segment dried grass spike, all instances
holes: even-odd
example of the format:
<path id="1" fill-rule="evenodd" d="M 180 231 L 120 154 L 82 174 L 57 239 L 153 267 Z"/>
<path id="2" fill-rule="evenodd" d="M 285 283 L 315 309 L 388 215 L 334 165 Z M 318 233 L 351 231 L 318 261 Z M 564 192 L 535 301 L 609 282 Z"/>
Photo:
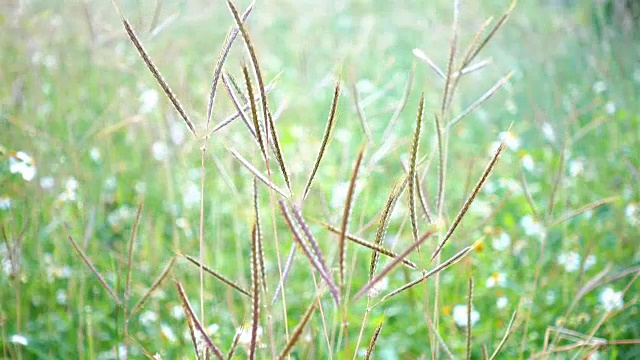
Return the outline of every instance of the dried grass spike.
<path id="1" fill-rule="evenodd" d="M 169 274 L 175 263 L 177 257 L 173 256 L 160 274 L 154 281 L 147 292 L 145 293 L 135 305 L 131 311 L 131 314 L 137 313 L 154 292 L 160 287 Z"/>
<path id="2" fill-rule="evenodd" d="M 303 330 L 313 314 L 317 306 L 319 299 L 315 299 L 305 312 L 301 319 L 299 323 L 294 330 L 289 340 L 282 351 L 278 356 L 278 359 L 284 360 L 297 342 L 299 340 Z"/>
<path id="3" fill-rule="evenodd" d="M 303 202 L 307 195 L 317 171 L 320 163 L 325 152 L 335 123 L 338 104 L 341 86 L 340 84 L 340 80 L 337 80 L 335 88 L 333 98 L 329 115 L 326 127 L 324 133 L 321 145 L 318 154 L 314 163 L 313 169 L 307 182 L 304 189 L 302 198 Z"/>
<path id="4" fill-rule="evenodd" d="M 255 359 L 255 355 L 257 343 L 258 331 L 260 316 L 260 271 L 259 252 L 258 237 L 256 229 L 257 227 L 254 223 L 251 242 L 251 282 L 252 304 L 251 308 L 252 312 L 252 317 L 251 338 L 249 348 L 249 359 L 251 360 Z"/>
<path id="5" fill-rule="evenodd" d="M 367 351 L 365 355 L 365 360 L 371 359 L 370 358 L 372 353 L 384 323 L 382 320 L 376 329 L 367 349 Z"/>
<path id="6" fill-rule="evenodd" d="M 341 289 L 344 289 L 344 284 L 346 261 L 346 243 L 345 238 L 349 221 L 353 199 L 355 195 L 357 176 L 360 169 L 365 147 L 363 145 L 360 150 L 355 164 L 352 173 L 346 198 L 341 227 L 341 231 L 339 237 L 339 274 L 340 278 L 339 283 Z"/>
<path id="7" fill-rule="evenodd" d="M 253 192 L 254 214 L 254 229 L 256 240 L 257 240 L 258 260 L 260 279 L 263 289 L 266 295 L 268 290 L 267 288 L 265 271 L 264 258 L 264 254 L 262 232 L 260 219 L 258 201 L 258 191 L 257 182 L 255 178 L 253 180 Z"/>
<path id="8" fill-rule="evenodd" d="M 291 188 L 290 179 L 284 159 L 282 150 L 275 126 L 275 124 L 271 112 L 268 111 L 269 127 L 273 141 L 273 146 L 277 161 L 288 189 L 291 194 Z"/>
<path id="9" fill-rule="evenodd" d="M 257 109 L 257 105 L 254 99 L 253 91 L 250 78 L 247 67 L 243 64 L 242 69 L 249 99 L 251 110 L 253 126 L 257 133 L 258 142 L 265 161 L 268 165 L 266 149 L 265 144 L 263 137 L 264 130 L 261 126 L 258 117 Z"/>
<path id="10" fill-rule="evenodd" d="M 416 176 L 417 156 L 419 148 L 422 120 L 425 100 L 424 93 L 422 93 L 418 108 L 417 120 L 411 148 L 409 169 L 408 178 L 409 200 L 409 207 L 413 238 L 414 243 L 418 241 L 418 229 L 416 209 Z"/>
<path id="11" fill-rule="evenodd" d="M 472 192 L 463 205 L 443 239 L 434 252 L 431 258 L 432 261 L 440 252 L 458 226 L 464 216 L 493 169 L 500 155 L 505 147 L 504 141 L 502 142 L 491 159 L 474 188 Z"/>
<path id="12" fill-rule="evenodd" d="M 178 251 L 178 254 L 186 259 L 195 265 L 199 268 L 202 266 L 203 270 L 213 276 L 217 279 L 246 296 L 251 297 L 251 294 L 246 290 L 236 283 L 221 274 L 205 265 L 201 265 L 201 264 L 197 259 L 189 255 L 184 254 Z"/>
<path id="13" fill-rule="evenodd" d="M 285 192 L 275 185 L 266 177 L 262 174 L 252 165 L 245 159 L 235 150 L 230 148 L 228 149 L 237 160 L 246 168 L 259 180 L 272 189 L 277 193 L 283 197 L 283 198 L 287 199 L 290 197 Z"/>
<path id="14" fill-rule="evenodd" d="M 130 23 L 122 13 L 114 0 L 112 2 L 116 9 L 123 25 L 131 41 L 137 50 L 140 56 L 162 89 L 186 124 L 193 135 L 198 139 L 198 136 L 194 126 L 177 98 L 165 80 L 160 73 L 157 67 L 152 60 L 135 33 Z"/>

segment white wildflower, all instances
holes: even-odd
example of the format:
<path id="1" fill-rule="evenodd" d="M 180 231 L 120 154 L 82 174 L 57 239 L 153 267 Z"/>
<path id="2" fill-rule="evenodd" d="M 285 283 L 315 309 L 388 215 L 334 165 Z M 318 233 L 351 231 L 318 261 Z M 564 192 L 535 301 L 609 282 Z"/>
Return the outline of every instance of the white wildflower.
<path id="1" fill-rule="evenodd" d="M 520 224 L 524 231 L 527 236 L 541 236 L 544 231 L 543 225 L 531 215 L 526 215 L 521 219 Z"/>
<path id="2" fill-rule="evenodd" d="M 506 276 L 504 273 L 498 272 L 494 272 L 487 280 L 486 284 L 487 288 L 492 288 L 497 286 L 500 287 L 505 287 L 507 282 Z"/>
<path id="3" fill-rule="evenodd" d="M 11 198 L 7 195 L 3 195 L 0 195 L 0 210 L 8 210 L 11 206 Z"/>
<path id="4" fill-rule="evenodd" d="M 526 170 L 530 172 L 534 171 L 535 164 L 532 156 L 527 153 L 525 153 L 520 157 L 522 167 Z"/>
<path id="5" fill-rule="evenodd" d="M 185 313 L 183 307 L 179 305 L 176 305 L 172 307 L 171 311 L 171 315 L 174 319 L 179 320 L 181 320 L 185 318 Z"/>
<path id="6" fill-rule="evenodd" d="M 577 271 L 580 267 L 581 261 L 581 256 L 577 253 L 573 251 L 568 252 L 559 254 L 557 260 L 559 264 L 564 266 L 566 272 L 573 272 Z"/>
<path id="7" fill-rule="evenodd" d="M 498 251 L 502 251 L 506 249 L 510 246 L 511 242 L 511 238 L 509 234 L 503 231 L 498 235 L 498 236 L 492 239 L 492 246 L 494 249 Z"/>
<path id="8" fill-rule="evenodd" d="M 596 264 L 597 260 L 595 255 L 589 255 L 585 258 L 584 265 L 584 269 L 587 270 L 592 267 Z"/>
<path id="9" fill-rule="evenodd" d="M 635 203 L 629 203 L 625 208 L 625 217 L 626 217 L 629 224 L 634 226 L 640 224 L 640 212 L 637 204 Z"/>
<path id="10" fill-rule="evenodd" d="M 101 158 L 101 154 L 99 149 L 95 147 L 92 147 L 89 154 L 93 162 L 98 163 L 100 162 Z"/>
<path id="11" fill-rule="evenodd" d="M 545 122 L 542 126 L 542 133 L 546 140 L 552 143 L 556 141 L 555 131 L 554 130 L 552 126 L 547 122 Z"/>
<path id="12" fill-rule="evenodd" d="M 572 177 L 576 177 L 580 175 L 584 174 L 585 167 L 584 160 L 578 159 L 576 160 L 571 160 L 569 163 L 569 175 Z"/>
<path id="13" fill-rule="evenodd" d="M 139 112 L 142 114 L 147 114 L 153 111 L 157 107 L 159 100 L 159 95 L 157 91 L 152 89 L 144 89 L 140 95 L 139 100 L 141 104 Z"/>
<path id="14" fill-rule="evenodd" d="M 592 87 L 594 93 L 599 94 L 600 94 L 606 91 L 607 89 L 607 85 L 606 83 L 602 81 L 597 81 L 599 82 L 595 82 Z"/>
<path id="15" fill-rule="evenodd" d="M 612 102 L 607 102 L 605 105 L 605 109 L 607 113 L 607 114 L 614 115 L 617 109 L 616 104 Z"/>
<path id="16" fill-rule="evenodd" d="M 622 291 L 617 292 L 610 287 L 605 287 L 601 292 L 598 297 L 600 304 L 605 311 L 610 311 L 619 310 L 623 308 L 624 304 Z"/>
<path id="17" fill-rule="evenodd" d="M 469 324 L 467 323 L 469 313 L 467 311 L 467 305 L 456 305 L 453 310 L 453 318 L 457 326 L 461 327 L 465 327 Z M 471 310 L 471 314 L 470 318 L 472 327 L 477 321 L 478 322 L 480 318 L 480 314 L 472 308 Z"/>
<path id="18" fill-rule="evenodd" d="M 497 299 L 496 305 L 498 309 L 502 309 L 506 307 L 508 303 L 508 299 L 506 296 L 502 296 Z"/>
<path id="19" fill-rule="evenodd" d="M 183 203 L 186 208 L 194 208 L 200 204 L 201 196 L 200 187 L 194 183 L 189 183 L 184 191 L 183 196 Z"/>
<path id="20" fill-rule="evenodd" d="M 159 141 L 157 141 L 152 144 L 152 148 L 151 151 L 154 158 L 158 161 L 162 161 L 166 160 L 169 152 L 167 145 L 163 142 Z"/>
<path id="21" fill-rule="evenodd" d="M 45 176 L 47 177 L 42 177 L 40 180 L 40 187 L 44 190 L 51 190 L 55 185 L 55 180 L 54 178 L 50 176 Z"/>
<path id="22" fill-rule="evenodd" d="M 252 336 L 252 333 L 251 324 L 246 324 L 237 330 L 240 334 L 238 339 L 238 343 L 241 345 L 246 346 L 250 345 Z M 258 342 L 263 332 L 263 328 L 259 325 L 257 329 L 257 334 Z"/>
<path id="23" fill-rule="evenodd" d="M 177 337 L 172 329 L 166 324 L 161 322 L 160 327 L 160 333 L 162 338 L 167 340 L 170 343 L 174 343 L 177 341 Z"/>
<path id="24" fill-rule="evenodd" d="M 22 151 L 18 151 L 10 154 L 9 159 L 9 169 L 12 174 L 20 174 L 25 181 L 32 181 L 36 174 L 36 167 L 33 158 L 26 153 Z"/>
<path id="25" fill-rule="evenodd" d="M 158 320 L 158 315 L 155 311 L 149 310 L 148 310 L 139 315 L 139 319 L 140 323 L 146 326 L 150 325 Z"/>
<path id="26" fill-rule="evenodd" d="M 23 335 L 19 334 L 15 334 L 11 336 L 9 340 L 11 343 L 19 345 L 26 346 L 28 345 L 28 339 Z"/>
<path id="27" fill-rule="evenodd" d="M 170 131 L 170 135 L 172 142 L 176 145 L 182 145 L 185 139 L 186 129 L 183 123 L 175 121 L 171 123 L 169 131 Z"/>

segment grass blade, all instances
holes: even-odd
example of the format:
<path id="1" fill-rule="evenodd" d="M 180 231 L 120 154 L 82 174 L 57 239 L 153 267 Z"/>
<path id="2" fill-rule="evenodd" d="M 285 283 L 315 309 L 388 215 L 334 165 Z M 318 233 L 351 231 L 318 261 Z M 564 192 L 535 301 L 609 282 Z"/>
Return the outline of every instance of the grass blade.
<path id="1" fill-rule="evenodd" d="M 470 360 L 471 352 L 471 318 L 472 308 L 473 288 L 474 284 L 471 276 L 468 281 L 467 308 L 467 315 L 466 338 L 466 360 Z"/>
<path id="2" fill-rule="evenodd" d="M 415 242 L 410 246 L 405 251 L 395 258 L 386 267 L 382 269 L 380 273 L 372 279 L 362 288 L 358 291 L 354 297 L 354 301 L 358 299 L 372 288 L 376 284 L 386 276 L 392 270 L 400 263 L 402 259 L 406 257 L 417 248 L 425 241 L 435 232 L 431 231 L 427 231 L 419 240 Z"/>
<path id="3" fill-rule="evenodd" d="M 273 146 L 276 157 L 277 162 L 280 168 L 287 187 L 291 194 L 291 189 L 290 178 L 287 170 L 279 140 L 275 127 L 275 124 L 271 113 L 268 111 L 269 127 L 273 141 Z"/>
<path id="4" fill-rule="evenodd" d="M 160 73 L 157 67 L 153 62 L 136 35 L 130 23 L 122 13 L 114 0 L 112 2 L 116 9 L 129 38 L 137 50 L 139 55 L 145 63 L 147 67 L 163 90 L 165 94 L 169 99 L 176 110 L 184 121 L 191 132 L 197 139 L 198 137 L 195 128 L 179 101 L 165 80 Z"/>
<path id="5" fill-rule="evenodd" d="M 340 81 L 338 80 L 335 87 L 333 98 L 329 115 L 326 127 L 324 133 L 321 145 L 318 154 L 314 163 L 313 169 L 303 191 L 302 202 L 306 197 L 307 195 L 317 171 L 321 160 L 325 152 L 335 123 L 336 117 L 337 107 L 339 99 L 340 91 Z"/>
<path id="6" fill-rule="evenodd" d="M 410 217 L 412 229 L 413 239 L 414 243 L 418 241 L 418 228 L 416 210 L 416 177 L 417 155 L 418 154 L 423 114 L 425 98 L 423 93 L 422 93 L 418 108 L 417 120 L 411 148 L 410 159 L 410 164 L 408 176 L 409 204 Z"/>
<path id="7" fill-rule="evenodd" d="M 367 349 L 367 351 L 365 355 L 365 360 L 371 359 L 370 358 L 382 328 L 384 321 L 381 321 L 377 328 L 376 329 Z"/>
<path id="8" fill-rule="evenodd" d="M 195 258 L 189 255 L 184 254 L 180 252 L 177 253 L 186 259 L 190 262 L 197 266 L 198 268 L 202 267 L 203 270 L 222 282 L 246 296 L 251 297 L 251 294 L 236 283 L 212 269 L 205 265 L 201 265 L 201 263 Z"/>
<path id="9" fill-rule="evenodd" d="M 505 85 L 511 76 L 512 76 L 513 72 L 510 72 L 502 78 L 491 88 L 473 103 L 459 114 L 447 124 L 447 130 L 448 130 L 468 115 L 474 111 L 487 100 L 492 96 L 501 88 Z"/>
<path id="10" fill-rule="evenodd" d="M 474 244 L 465 248 L 453 256 L 430 271 L 425 273 L 417 279 L 408 283 L 386 295 L 377 303 L 381 303 L 398 294 L 412 287 L 436 274 L 444 270 L 457 262 L 467 255 L 470 252 L 477 247 L 480 242 L 480 240 Z"/>
<path id="11" fill-rule="evenodd" d="M 513 326 L 517 317 L 518 311 L 516 310 L 513 314 L 507 328 L 503 337 L 498 346 L 493 353 L 489 359 L 490 360 L 491 360 L 495 359 L 502 349 L 506 343 L 513 332 Z"/>
<path id="12" fill-rule="evenodd" d="M 208 130 L 212 114 L 214 101 L 218 84 L 224 63 L 237 36 L 239 31 L 238 27 L 234 27 L 228 34 L 223 44 L 222 50 L 216 63 L 214 69 L 210 91 L 208 97 L 208 101 L 206 117 L 207 123 L 207 128 Z M 241 16 L 241 21 L 244 23 L 253 9 L 254 3 L 253 1 Z"/>
<path id="13" fill-rule="evenodd" d="M 391 192 L 381 215 L 374 242 L 375 246 L 380 246 L 382 244 L 388 228 L 391 216 L 399 198 L 406 186 L 409 178 L 406 176 L 402 182 L 397 182 Z M 369 279 L 373 278 L 377 265 L 380 251 L 374 250 L 370 263 L 369 275 Z"/>
<path id="14" fill-rule="evenodd" d="M 283 288 L 292 267 L 293 261 L 296 253 L 297 245 L 294 243 L 291 249 L 287 258 L 280 282 L 279 282 L 274 295 L 272 302 L 272 304 L 275 304 Z"/>
<path id="15" fill-rule="evenodd" d="M 256 129 L 259 146 L 265 160 L 268 166 L 268 156 L 266 152 L 265 141 L 264 143 L 263 136 L 264 130 L 260 125 L 258 117 L 257 109 L 257 105 L 254 99 L 253 91 L 250 78 L 247 67 L 243 64 L 242 69 L 245 82 L 249 99 L 253 124 L 253 128 Z"/>
<path id="16" fill-rule="evenodd" d="M 149 298 L 160 286 L 166 278 L 170 272 L 174 265 L 176 260 L 175 256 L 171 258 L 171 259 L 160 274 L 152 284 L 148 291 L 141 298 L 135 305 L 131 311 L 131 314 L 137 313 L 141 309 L 144 304 Z"/>
<path id="17" fill-rule="evenodd" d="M 245 159 L 235 150 L 231 148 L 228 149 L 237 160 L 259 180 L 272 189 L 277 193 L 283 197 L 283 198 L 287 199 L 290 197 L 285 192 L 275 185 L 266 177 L 262 174 L 252 165 Z"/>
<path id="18" fill-rule="evenodd" d="M 434 252 L 431 258 L 432 261 L 440 252 L 454 232 L 466 213 L 480 190 L 489 176 L 505 146 L 503 141 L 498 148 L 479 179 L 472 192 L 463 205 L 443 239 Z"/>
<path id="19" fill-rule="evenodd" d="M 298 231 L 286 205 L 283 200 L 279 200 L 280 209 L 293 236 L 295 241 L 300 247 L 312 266 L 315 268 L 328 285 L 331 293 L 336 303 L 339 304 L 339 295 L 336 287 L 325 266 L 322 266 L 316 256 L 311 253 L 311 251 L 303 241 L 302 236 Z"/>
<path id="20" fill-rule="evenodd" d="M 282 351 L 278 356 L 278 359 L 282 360 L 286 358 L 289 353 L 295 345 L 299 339 L 301 335 L 303 330 L 313 314 L 317 306 L 319 299 L 315 299 L 305 312 L 301 319 L 299 323 L 294 330 L 291 337 Z"/>
<path id="21" fill-rule="evenodd" d="M 353 169 L 351 178 L 346 198 L 339 238 L 339 271 L 340 275 L 339 285 L 341 289 L 344 289 L 344 284 L 346 261 L 346 244 L 345 237 L 351 213 L 351 208 L 356 187 L 356 182 L 359 170 L 360 169 L 365 147 L 363 145 L 360 150 L 355 164 Z"/>
<path id="22" fill-rule="evenodd" d="M 266 277 L 265 273 L 263 244 L 262 233 L 259 211 L 258 200 L 258 191 L 257 182 L 255 178 L 253 180 L 253 192 L 254 214 L 255 218 L 254 219 L 255 224 L 254 226 L 257 245 L 259 271 L 260 279 L 265 295 L 267 292 Z"/>
<path id="23" fill-rule="evenodd" d="M 384 131 L 383 140 L 385 143 L 391 136 L 391 131 L 394 127 L 401 113 L 405 107 L 413 85 L 414 76 L 415 70 L 415 66 L 413 66 L 411 71 L 409 74 L 406 86 L 405 87 L 401 99 Z"/>
<path id="24" fill-rule="evenodd" d="M 240 329 L 236 332 L 232 341 L 231 347 L 227 353 L 226 360 L 231 360 L 234 354 L 241 335 L 244 330 L 244 325 L 241 325 Z"/>
<path id="25" fill-rule="evenodd" d="M 512 0 L 512 1 L 509 7 L 501 17 L 496 24 L 490 31 L 486 38 L 473 50 L 467 59 L 467 63 L 470 63 L 479 53 L 482 50 L 495 34 L 506 22 L 511 13 L 514 9 L 517 3 L 517 0 Z"/>
<path id="26" fill-rule="evenodd" d="M 227 4 L 241 33 L 250 56 L 257 80 L 262 106 L 265 131 L 265 147 L 268 147 L 269 142 L 268 127 L 268 119 L 267 115 L 268 109 L 264 80 L 261 72 L 256 54 L 247 30 L 246 30 L 235 6 L 231 0 L 227 0 Z M 250 101 L 254 99 L 249 93 Z M 264 158 L 269 162 L 268 161 L 268 157 Z M 268 156 L 265 151 L 265 156 Z"/>
<path id="27" fill-rule="evenodd" d="M 416 48 L 414 49 L 413 50 L 413 55 L 415 56 L 426 64 L 434 70 L 434 71 L 441 79 L 446 80 L 446 76 L 442 70 L 427 56 L 425 52 L 420 49 Z"/>
<path id="28" fill-rule="evenodd" d="M 250 132 L 255 141 L 259 144 L 257 135 L 253 126 L 249 121 L 247 116 L 239 100 L 234 92 L 231 88 L 229 84 L 228 78 L 228 74 L 222 73 L 222 80 L 226 90 L 240 117 L 243 121 Z"/>
<path id="29" fill-rule="evenodd" d="M 109 285 L 103 276 L 101 275 L 93 264 L 83 251 L 73 239 L 70 235 L 68 238 L 76 251 L 87 266 L 93 273 L 97 278 L 103 287 L 108 293 L 118 306 L 122 306 L 123 305 L 121 301 L 114 291 Z"/>
<path id="30" fill-rule="evenodd" d="M 358 91 L 355 83 L 353 83 L 351 88 L 353 95 L 356 111 L 357 115 L 362 127 L 368 142 L 370 143 L 372 140 L 371 134 L 365 117 L 364 110 L 361 106 L 359 100 Z"/>
<path id="31" fill-rule="evenodd" d="M 386 248 L 379 244 L 373 243 L 348 233 L 344 235 L 347 239 L 357 244 L 367 248 L 373 251 L 391 258 L 395 258 L 399 255 L 393 251 Z M 402 259 L 402 263 L 412 269 L 417 269 L 417 265 L 413 262 L 407 259 Z M 341 230 L 331 225 L 327 224 L 321 224 L 330 231 L 336 234 L 339 234 Z"/>
<path id="32" fill-rule="evenodd" d="M 441 124 L 438 116 L 434 115 L 437 138 L 438 154 L 438 191 L 436 201 L 436 215 L 438 218 L 438 222 L 442 221 L 442 215 L 444 195 L 445 181 L 446 172 L 445 157 L 445 149 L 443 146 L 443 141 Z"/>
<path id="33" fill-rule="evenodd" d="M 202 340 L 208 349 L 210 349 L 213 353 L 219 360 L 223 360 L 224 356 L 220 350 L 213 343 L 211 339 L 207 334 L 199 320 L 197 318 L 189 302 L 183 287 L 179 281 L 174 280 L 183 308 L 187 316 L 188 324 L 193 335 L 193 328 L 195 328 L 199 334 Z"/>

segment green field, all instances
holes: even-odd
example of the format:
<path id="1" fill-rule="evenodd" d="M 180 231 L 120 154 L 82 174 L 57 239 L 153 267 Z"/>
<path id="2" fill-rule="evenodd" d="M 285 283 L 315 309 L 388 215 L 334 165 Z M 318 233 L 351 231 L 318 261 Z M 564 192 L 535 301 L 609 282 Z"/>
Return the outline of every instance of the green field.
<path id="1" fill-rule="evenodd" d="M 140 57 L 111 1 L 33 1 L 0 3 L 0 359 L 187 359 L 224 357 L 236 341 L 233 358 L 349 359 L 359 358 L 386 359 L 494 358 L 503 359 L 640 359 L 640 115 L 640 42 L 632 15 L 579 1 L 520 1 L 511 12 L 508 0 L 462 1 L 457 13 L 453 1 L 257 1 L 235 41 L 221 71 L 248 123 L 239 118 L 211 134 L 211 130 L 238 110 L 220 77 L 209 123 L 206 119 L 213 74 L 228 32 L 237 27 L 226 1 L 117 0 L 118 6 L 193 125 L 193 133 Z M 408 290 L 384 297 L 451 259 L 458 260 Z M 372 242 L 388 251 L 372 266 Z M 270 124 L 260 99 L 262 83 L 266 86 Z M 293 248 L 297 249 L 285 282 L 284 267 Z M 249 38 L 261 71 L 247 49 Z M 240 14 L 250 4 L 237 1 Z M 186 258 L 210 268 L 217 277 Z"/>

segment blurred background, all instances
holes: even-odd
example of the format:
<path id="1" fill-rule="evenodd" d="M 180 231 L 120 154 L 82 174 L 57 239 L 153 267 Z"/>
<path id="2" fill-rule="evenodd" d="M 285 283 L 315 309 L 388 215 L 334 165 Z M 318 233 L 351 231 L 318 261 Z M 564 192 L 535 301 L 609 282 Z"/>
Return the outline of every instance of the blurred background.
<path id="1" fill-rule="evenodd" d="M 504 358 L 527 357 L 541 349 L 548 328 L 565 328 L 607 339 L 639 339 L 638 284 L 631 281 L 639 266 L 640 136 L 639 94 L 640 88 L 640 3 L 632 0 L 520 0 L 508 21 L 478 56 L 489 65 L 463 79 L 452 102 L 453 115 L 461 112 L 511 71 L 509 82 L 451 130 L 445 214 L 449 220 L 456 214 L 500 139 L 508 144 L 496 170 L 475 203 L 447 255 L 486 235 L 486 249 L 442 277 L 441 333 L 456 354 L 464 350 L 464 330 L 453 318 L 454 307 L 465 302 L 467 277 L 471 274 L 477 281 L 474 304 L 481 320 L 473 327 L 478 346 L 473 355 L 481 357 L 480 343 L 497 344 L 516 306 L 525 314 Z M 133 302 L 143 295 L 177 251 L 198 255 L 201 140 L 195 140 L 132 47 L 111 1 L 5 1 L 0 1 L 0 199 L 1 251 L 0 300 L 3 358 L 117 358 L 122 355 L 122 320 L 109 298 L 74 251 L 66 237 L 73 236 L 115 289 L 123 290 L 122 265 L 137 206 L 144 200 L 132 285 Z M 309 218 L 339 224 L 353 161 L 365 138 L 354 99 L 355 90 L 371 136 L 367 151 L 367 170 L 354 213 L 353 232 L 371 239 L 376 229 L 364 226 L 377 218 L 409 152 L 418 101 L 423 91 L 426 99 L 422 157 L 433 152 L 433 115 L 439 110 L 444 82 L 413 50 L 419 49 L 445 71 L 452 37 L 453 1 L 302 1 L 258 0 L 247 22 L 265 80 L 275 85 L 268 95 L 296 195 L 302 191 L 320 143 L 337 77 L 344 82 L 334 137 L 306 206 Z M 120 0 L 118 4 L 159 69 L 188 112 L 199 134 L 206 133 L 206 109 L 213 68 L 232 19 L 224 1 Z M 206 262 L 248 288 L 248 236 L 252 217 L 251 178 L 226 149 L 233 146 L 254 164 L 262 164 L 259 152 L 239 120 L 216 132 L 206 144 L 205 217 L 207 240 Z M 176 293 L 168 281 L 154 292 L 130 327 L 139 347 L 132 346 L 129 356 L 140 358 L 144 348 L 168 358 L 192 358 Z M 383 359 L 409 359 L 424 354 L 428 331 L 410 296 L 370 316 L 388 319 L 377 346 Z M 249 302 L 213 280 L 207 280 L 208 329 L 217 343 L 229 344 L 240 325 L 248 320 Z M 496 22 L 510 4 L 505 0 L 462 1 L 459 22 L 459 51 L 463 51 L 489 16 Z M 302 257 L 287 290 L 290 328 L 295 325 L 314 295 Z M 640 357 L 640 345 L 587 347 L 579 355 L 626 358 Z M 394 239 L 410 236 L 405 198 L 393 218 L 386 243 L 397 250 Z M 197 309 L 198 271 L 187 262 L 178 262 L 171 274 L 184 282 Z M 305 337 L 300 358 L 325 358 L 318 320 Z M 241 38 L 237 39 L 224 68 L 241 80 L 241 65 L 250 63 Z M 221 85 L 213 112 L 212 127 L 236 111 Z M 573 311 L 567 311 L 576 294 L 597 275 L 612 276 L 627 273 L 589 292 Z M 283 249 L 267 248 L 267 257 L 286 256 L 291 243 L 283 226 L 279 235 Z M 436 194 L 435 164 L 423 180 L 426 193 Z M 393 127 L 387 127 L 410 84 L 406 106 Z M 369 253 L 354 251 L 354 269 L 366 268 Z M 395 289 L 409 275 L 398 271 L 388 290 Z M 274 285 L 278 278 L 277 262 L 266 264 Z M 365 307 L 354 309 L 352 323 L 359 324 Z M 355 290 L 367 281 L 364 269 L 361 278 L 354 275 Z M 326 239 L 327 252 L 335 255 L 335 245 Z M 366 325 L 366 340 L 378 324 Z M 265 223 L 271 213 L 263 197 Z M 320 238 L 331 236 L 315 223 Z M 238 9 L 246 9 L 248 1 L 237 2 Z"/>

